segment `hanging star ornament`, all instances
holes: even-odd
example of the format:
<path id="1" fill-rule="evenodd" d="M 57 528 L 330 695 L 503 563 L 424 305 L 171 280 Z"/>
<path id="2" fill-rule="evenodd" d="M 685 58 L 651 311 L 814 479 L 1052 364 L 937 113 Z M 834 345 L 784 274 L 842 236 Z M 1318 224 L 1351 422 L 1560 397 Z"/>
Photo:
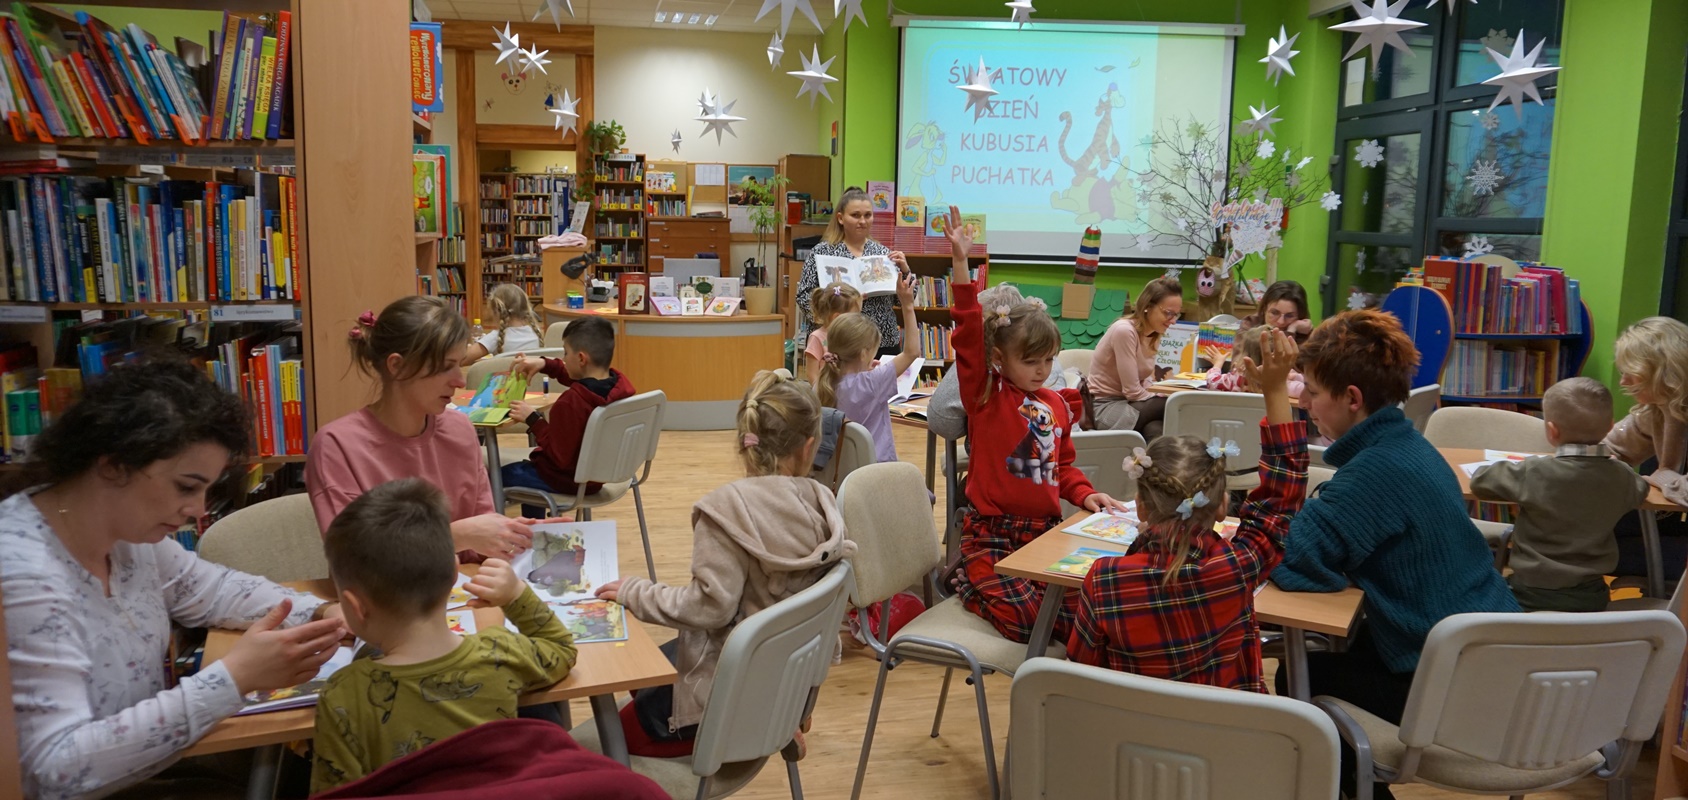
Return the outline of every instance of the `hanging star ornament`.
<path id="1" fill-rule="evenodd" d="M 967 82 L 957 88 L 965 92 L 968 98 L 964 111 L 969 110 L 975 111 L 975 122 L 989 112 L 991 103 L 990 98 L 999 93 L 992 86 L 990 73 L 981 56 L 978 70 L 968 70 Z"/>
<path id="2" fill-rule="evenodd" d="M 683 138 L 680 130 L 676 128 L 671 137 L 671 144 L 674 152 L 679 153 Z"/>
<path id="3" fill-rule="evenodd" d="M 1272 126 L 1283 120 L 1271 115 L 1279 108 L 1275 106 L 1267 111 L 1249 105 L 1250 119 L 1242 121 L 1239 125 L 1239 129 L 1245 133 L 1260 133 L 1263 137 L 1273 135 Z"/>
<path id="4" fill-rule="evenodd" d="M 1273 80 L 1276 85 L 1284 73 L 1295 76 L 1290 60 L 1301 52 L 1292 48 L 1299 36 L 1299 32 L 1293 36 L 1286 36 L 1287 32 L 1284 26 L 1280 24 L 1280 33 L 1277 39 L 1269 38 L 1268 55 L 1259 62 L 1267 64 L 1267 78 Z"/>
<path id="5" fill-rule="evenodd" d="M 764 0 L 755 20 L 759 21 L 771 11 L 778 7 L 781 18 L 779 32 L 783 37 L 789 33 L 789 28 L 794 11 L 801 10 L 806 17 L 814 24 L 817 30 L 824 31 L 811 5 L 810 0 Z"/>
<path id="6" fill-rule="evenodd" d="M 581 98 L 571 98 L 568 88 L 564 88 L 562 101 L 549 109 L 554 116 L 554 130 L 561 128 L 567 131 L 573 131 L 579 118 L 577 107 Z"/>
<path id="7" fill-rule="evenodd" d="M 1378 69 L 1381 56 L 1386 47 L 1394 47 L 1410 56 L 1414 55 L 1399 33 L 1424 27 L 1426 23 L 1409 20 L 1397 16 L 1411 0 L 1397 0 L 1392 4 L 1385 0 L 1372 0 L 1372 7 L 1368 10 L 1361 0 L 1349 0 L 1360 19 L 1330 26 L 1331 30 L 1356 33 L 1357 39 L 1342 59 L 1347 60 L 1362 49 L 1370 47 L 1373 72 Z"/>
<path id="8" fill-rule="evenodd" d="M 575 17 L 576 15 L 572 6 L 572 0 L 545 0 L 533 16 L 531 21 L 538 21 L 540 17 L 545 11 L 549 10 L 557 30 L 561 30 L 562 11 L 566 9 L 570 17 Z"/>
<path id="9" fill-rule="evenodd" d="M 1035 12 L 1032 0 L 1011 0 L 1003 4 L 1011 10 L 1011 23 L 1017 23 L 1022 29 L 1025 24 L 1030 24 L 1030 15 Z"/>
<path id="10" fill-rule="evenodd" d="M 866 28 L 867 22 L 862 7 L 862 0 L 834 0 L 834 7 L 835 19 L 842 19 L 844 23 L 844 30 L 847 32 L 852 19 L 860 19 Z"/>
<path id="11" fill-rule="evenodd" d="M 799 56 L 802 60 L 802 70 L 788 72 L 788 75 L 799 78 L 803 83 L 797 95 L 799 99 L 806 94 L 810 95 L 812 108 L 817 94 L 831 100 L 826 84 L 839 80 L 827 73 L 836 56 L 821 63 L 818 53 L 818 46 L 813 46 L 813 58 Z"/>
<path id="12" fill-rule="evenodd" d="M 784 51 L 783 44 L 783 39 L 777 30 L 773 35 L 770 43 L 767 48 L 767 55 L 771 68 L 777 69 L 783 58 Z"/>
<path id="13" fill-rule="evenodd" d="M 1457 0 L 1447 0 L 1446 5 L 1446 9 L 1449 16 L 1452 17 L 1455 11 L 1457 4 Z M 1429 0 L 1426 7 L 1433 7 L 1438 4 L 1438 0 Z M 1468 0 L 1472 4 L 1476 4 L 1478 0 Z"/>
<path id="14" fill-rule="evenodd" d="M 433 22 L 431 12 L 424 0 L 413 0 L 412 7 L 413 17 L 415 21 L 422 22 Z"/>
<path id="15" fill-rule="evenodd" d="M 546 74 L 545 65 L 551 63 L 549 59 L 543 57 L 548 54 L 549 50 L 539 51 L 536 45 L 532 48 L 520 51 L 519 59 L 521 64 L 520 68 L 523 74 L 536 67 L 542 74 Z"/>
<path id="16" fill-rule="evenodd" d="M 494 45 L 498 52 L 495 64 L 502 63 L 513 56 L 518 56 L 515 62 L 518 66 L 521 62 L 519 55 L 524 52 L 519 43 L 519 34 L 511 35 L 508 21 L 501 32 L 496 26 L 493 30 L 498 38 Z"/>
<path id="17" fill-rule="evenodd" d="M 731 111 L 737 100 L 721 105 L 718 97 L 710 93 L 706 87 L 699 101 L 702 112 L 695 119 L 706 124 L 702 136 L 712 131 L 716 132 L 718 144 L 722 142 L 722 132 L 736 136 L 736 132 L 731 127 L 734 122 L 745 122 L 745 118 L 732 115 Z"/>
<path id="18" fill-rule="evenodd" d="M 1536 62 L 1545 43 L 1545 38 L 1537 43 L 1527 56 L 1523 53 L 1525 34 L 1521 29 L 1508 57 L 1490 48 L 1487 52 L 1500 68 L 1501 74 L 1483 81 L 1484 85 L 1499 86 L 1500 90 L 1488 109 L 1492 111 L 1501 103 L 1511 101 L 1520 122 L 1523 114 L 1523 100 L 1527 96 L 1541 106 L 1543 101 L 1535 82 L 1546 76 L 1559 71 L 1560 67 L 1537 66 Z"/>

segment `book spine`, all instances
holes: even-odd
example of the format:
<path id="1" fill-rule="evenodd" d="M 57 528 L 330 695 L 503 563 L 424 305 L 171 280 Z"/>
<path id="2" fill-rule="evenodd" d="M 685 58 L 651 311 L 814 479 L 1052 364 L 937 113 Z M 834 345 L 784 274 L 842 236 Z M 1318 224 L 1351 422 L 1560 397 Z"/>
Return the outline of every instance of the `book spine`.
<path id="1" fill-rule="evenodd" d="M 269 354 L 267 348 L 255 348 L 252 352 L 251 372 L 255 383 L 254 389 L 259 413 L 257 422 L 259 450 L 261 456 L 275 456 L 275 444 L 271 426 L 272 411 L 269 393 L 270 377 L 268 367 Z"/>
<path id="2" fill-rule="evenodd" d="M 148 37 L 137 25 L 130 23 L 120 34 L 124 39 L 139 76 L 143 81 L 149 96 L 154 98 L 163 118 L 168 119 L 175 117 L 174 104 L 157 71 L 155 62 L 151 59 Z"/>
<path id="3" fill-rule="evenodd" d="M 74 121 L 80 135 L 90 137 L 99 137 L 102 133 L 93 126 L 93 121 L 83 99 L 79 94 L 77 84 L 71 77 L 63 60 L 49 62 L 49 72 L 51 79 L 59 89 L 59 93 L 65 100 L 65 105 L 70 111 L 70 119 Z"/>
<path id="4" fill-rule="evenodd" d="M 218 233 L 219 237 L 218 250 L 219 268 L 222 282 L 223 300 L 228 301 L 238 299 L 234 279 L 234 271 L 230 260 L 232 248 L 230 243 L 232 200 L 230 188 L 223 185 L 219 205 Z"/>
<path id="5" fill-rule="evenodd" d="M 268 121 L 267 137 L 271 139 L 282 139 L 282 124 L 290 63 L 289 53 L 291 42 L 291 15 L 289 11 L 283 10 L 277 13 L 275 64 L 273 72 Z"/>
<path id="6" fill-rule="evenodd" d="M 90 68 L 84 55 L 78 52 L 69 54 L 69 63 L 92 108 L 99 127 L 107 138 L 122 138 L 125 134 L 119 118 L 110 105 L 103 86 L 94 76 L 95 70 Z"/>
<path id="7" fill-rule="evenodd" d="M 219 39 L 217 73 L 211 118 L 214 138 L 229 139 L 228 110 L 230 105 L 233 76 L 239 49 L 237 45 L 244 20 L 225 11 L 222 33 Z"/>
<path id="8" fill-rule="evenodd" d="M 288 177 L 284 179 L 285 204 L 288 214 L 288 253 L 291 276 L 290 287 L 293 287 L 295 299 L 303 298 L 300 276 L 298 225 L 298 216 L 296 200 L 297 184 L 295 179 Z"/>
<path id="9" fill-rule="evenodd" d="M 130 93 L 109 45 L 95 21 L 84 12 L 78 12 L 77 19 L 81 23 L 85 41 L 90 43 L 94 65 L 91 71 L 128 129 L 128 134 L 142 144 L 148 144 L 153 137 L 137 101 Z"/>
<path id="10" fill-rule="evenodd" d="M 249 39 L 252 28 L 256 27 L 255 23 L 243 23 L 239 36 L 234 44 L 236 51 L 236 60 L 232 76 L 230 116 L 226 139 L 243 139 L 242 121 L 245 115 L 247 99 L 246 90 L 248 83 L 248 66 L 250 59 Z"/>
<path id="11" fill-rule="evenodd" d="M 282 345 L 272 343 L 268 348 L 269 393 L 268 397 L 271 407 L 270 425 L 271 429 L 272 449 L 277 455 L 288 454 L 285 430 L 285 402 L 283 396 L 282 371 Z"/>
<path id="12" fill-rule="evenodd" d="M 124 82 L 126 89 L 133 98 L 151 134 L 158 139 L 168 137 L 170 132 L 162 113 L 148 91 L 144 77 L 137 73 L 137 67 L 121 37 L 111 30 L 104 28 L 101 32 L 112 54 L 114 66 L 120 80 Z"/>
<path id="13" fill-rule="evenodd" d="M 160 48 L 150 45 L 146 55 L 151 61 L 163 90 L 163 94 L 172 107 L 172 119 L 176 125 L 180 136 L 185 141 L 193 142 L 199 140 L 197 118 L 192 113 L 166 57 L 166 53 Z"/>
<path id="14" fill-rule="evenodd" d="M 260 52 L 256 91 L 256 101 L 252 115 L 253 119 L 251 128 L 253 139 L 268 139 L 268 120 L 271 104 L 271 95 L 274 88 L 275 51 L 276 37 L 266 36 L 262 41 Z"/>
<path id="15" fill-rule="evenodd" d="M 258 97 L 257 92 L 264 27 L 257 24 L 248 25 L 248 33 L 245 45 L 246 49 L 245 64 L 245 82 L 241 97 L 243 105 L 240 111 L 239 123 L 240 139 L 252 139 L 253 117 Z"/>
<path id="16" fill-rule="evenodd" d="M 6 34 L 29 89 L 31 97 L 48 131 L 57 136 L 68 135 L 57 107 L 54 103 L 32 49 L 27 43 L 16 19 L 7 18 L 4 25 Z"/>
<path id="17" fill-rule="evenodd" d="M 77 242 L 82 293 L 85 302 L 99 302 L 103 288 L 103 277 L 98 267 L 100 255 L 95 237 L 92 232 L 92 207 L 77 204 L 75 211 L 74 228 Z"/>

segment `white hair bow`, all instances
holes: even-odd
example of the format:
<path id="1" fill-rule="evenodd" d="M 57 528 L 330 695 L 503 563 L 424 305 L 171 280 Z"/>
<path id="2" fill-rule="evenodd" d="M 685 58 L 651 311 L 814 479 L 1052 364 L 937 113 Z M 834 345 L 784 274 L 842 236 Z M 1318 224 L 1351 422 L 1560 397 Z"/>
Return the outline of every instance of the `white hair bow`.
<path id="1" fill-rule="evenodd" d="M 1206 449 L 1210 457 L 1217 460 L 1224 456 L 1236 457 L 1240 455 L 1240 449 L 1234 440 L 1226 440 L 1223 445 L 1218 437 L 1214 437 L 1210 441 Z"/>
<path id="2" fill-rule="evenodd" d="M 1193 497 L 1185 499 L 1175 509 L 1181 519 L 1188 520 L 1191 516 L 1195 508 L 1201 508 L 1207 506 L 1209 501 L 1204 492 L 1198 491 Z"/>
<path id="3" fill-rule="evenodd" d="M 1133 454 L 1125 459 L 1123 465 L 1126 472 L 1134 479 L 1141 478 L 1146 468 L 1153 466 L 1153 459 L 1146 454 L 1145 448 L 1133 448 Z"/>

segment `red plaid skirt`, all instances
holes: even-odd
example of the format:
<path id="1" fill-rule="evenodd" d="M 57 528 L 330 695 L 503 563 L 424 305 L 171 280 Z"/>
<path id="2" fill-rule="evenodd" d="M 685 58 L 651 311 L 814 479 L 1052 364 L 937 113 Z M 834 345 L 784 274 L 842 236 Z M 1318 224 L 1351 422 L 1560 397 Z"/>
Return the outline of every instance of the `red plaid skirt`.
<path id="1" fill-rule="evenodd" d="M 1015 642 L 1028 643 L 1042 602 L 1045 583 L 997 574 L 995 564 L 1044 533 L 1059 525 L 1061 517 L 982 516 L 969 509 L 962 513 L 960 550 L 962 562 L 960 594 L 964 607 L 988 621 L 1003 636 Z M 1076 612 L 1078 592 L 1068 592 L 1054 627 L 1052 642 L 1066 643 Z"/>

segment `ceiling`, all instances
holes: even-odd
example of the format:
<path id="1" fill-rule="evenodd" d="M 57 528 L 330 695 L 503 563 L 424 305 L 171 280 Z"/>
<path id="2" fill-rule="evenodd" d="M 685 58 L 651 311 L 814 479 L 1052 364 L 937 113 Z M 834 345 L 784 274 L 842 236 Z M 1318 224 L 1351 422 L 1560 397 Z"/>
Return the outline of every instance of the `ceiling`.
<path id="1" fill-rule="evenodd" d="M 572 0 L 575 16 L 572 20 L 564 13 L 564 23 L 601 26 L 754 32 L 771 32 L 777 30 L 780 17 L 778 4 L 759 22 L 755 19 L 763 0 Z M 482 20 L 491 22 L 530 21 L 545 7 L 545 0 L 424 0 L 434 19 Z M 792 15 L 791 33 L 799 36 L 819 33 L 800 10 Z M 809 0 L 823 26 L 833 24 L 834 16 L 828 0 Z M 539 13 L 539 22 L 550 22 L 550 13 Z M 664 14 L 664 23 L 655 22 L 657 13 Z M 711 14 L 717 17 L 713 26 L 706 24 Z M 694 14 L 698 22 L 689 22 Z M 675 24 L 676 15 L 683 21 Z"/>

